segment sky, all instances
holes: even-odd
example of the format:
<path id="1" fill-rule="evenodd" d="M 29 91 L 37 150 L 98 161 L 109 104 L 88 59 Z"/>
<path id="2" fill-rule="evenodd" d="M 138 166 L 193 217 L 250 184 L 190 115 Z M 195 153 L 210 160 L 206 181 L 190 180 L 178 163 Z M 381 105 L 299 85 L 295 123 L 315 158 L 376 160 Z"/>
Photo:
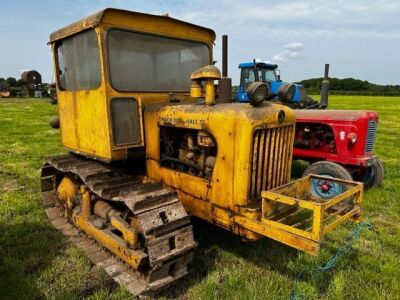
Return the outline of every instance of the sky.
<path id="1" fill-rule="evenodd" d="M 393 0 L 382 1 L 378 0 L 316 1 L 257 0 L 249 1 L 224 0 L 218 1 L 179 0 L 151 1 L 123 0 L 42 0 L 38 1 L 0 0 L 0 77 L 19 77 L 24 70 L 35 69 L 41 73 L 44 82 L 53 82 L 53 69 L 50 49 L 47 45 L 50 33 L 58 29 L 106 7 L 112 7 L 154 14 L 168 14 L 172 17 L 214 29 L 217 35 L 214 50 L 214 60 L 218 61 L 216 66 L 221 67 L 221 49 L 222 35 L 226 33 L 229 37 L 228 75 L 232 78 L 234 84 L 238 84 L 239 78 L 238 63 L 246 61 L 250 61 L 254 58 L 279 64 L 283 81 L 295 81 L 315 77 L 323 77 L 324 63 L 330 63 L 330 76 L 341 78 L 351 77 L 381 84 L 400 84 L 400 1 Z"/>

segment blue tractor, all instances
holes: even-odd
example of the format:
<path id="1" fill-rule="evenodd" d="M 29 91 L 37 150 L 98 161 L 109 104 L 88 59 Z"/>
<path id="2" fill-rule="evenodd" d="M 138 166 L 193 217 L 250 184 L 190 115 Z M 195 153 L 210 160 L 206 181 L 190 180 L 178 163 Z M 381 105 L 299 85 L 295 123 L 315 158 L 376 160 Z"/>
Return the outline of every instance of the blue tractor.
<path id="1" fill-rule="evenodd" d="M 241 70 L 240 85 L 237 94 L 237 100 L 240 102 L 250 102 L 246 91 L 252 82 L 262 82 L 267 83 L 271 100 L 283 102 L 284 104 L 293 108 L 317 108 L 320 104 L 307 95 L 306 90 L 303 85 L 284 82 L 280 79 L 280 73 L 278 65 L 254 60 L 251 62 L 240 63 L 239 67 Z"/>

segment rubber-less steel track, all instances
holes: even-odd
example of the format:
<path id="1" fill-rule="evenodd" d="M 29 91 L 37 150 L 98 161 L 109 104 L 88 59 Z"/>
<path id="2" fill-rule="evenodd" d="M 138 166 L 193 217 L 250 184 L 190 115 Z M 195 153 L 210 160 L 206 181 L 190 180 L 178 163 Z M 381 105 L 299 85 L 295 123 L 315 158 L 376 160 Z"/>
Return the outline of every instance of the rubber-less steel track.
<path id="1" fill-rule="evenodd" d="M 189 218 L 184 208 L 177 197 L 176 193 L 163 188 L 162 183 L 144 183 L 143 176 L 127 175 L 123 168 L 118 168 L 71 154 L 47 158 L 42 169 L 41 178 L 41 186 L 43 202 L 48 216 L 52 224 L 71 240 L 75 245 L 82 249 L 94 264 L 102 268 L 118 283 L 123 286 L 134 295 L 139 295 L 154 292 L 168 285 L 187 274 L 193 255 L 194 249 L 197 245 L 194 240 Z M 56 194 L 57 184 L 63 176 L 74 178 L 90 189 L 94 198 L 104 201 L 116 207 L 122 207 L 134 216 L 141 239 L 140 248 L 135 250 L 145 259 L 145 265 L 136 270 L 104 248 L 90 236 L 85 234 L 73 225 L 57 199 Z M 99 224 L 100 229 L 111 234 L 113 227 L 101 218 L 92 215 L 89 220 L 93 224 Z"/>

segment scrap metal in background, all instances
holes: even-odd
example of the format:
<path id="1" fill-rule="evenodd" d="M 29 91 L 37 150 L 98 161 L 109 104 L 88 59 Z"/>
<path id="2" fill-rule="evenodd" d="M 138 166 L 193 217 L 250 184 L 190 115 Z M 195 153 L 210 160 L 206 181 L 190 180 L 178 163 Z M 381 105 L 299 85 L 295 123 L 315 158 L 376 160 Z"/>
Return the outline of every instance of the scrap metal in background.
<path id="1" fill-rule="evenodd" d="M 22 97 L 30 97 L 41 98 L 43 93 L 42 80 L 41 74 L 35 70 L 28 70 L 30 71 L 26 71 L 21 74 L 22 86 Z"/>

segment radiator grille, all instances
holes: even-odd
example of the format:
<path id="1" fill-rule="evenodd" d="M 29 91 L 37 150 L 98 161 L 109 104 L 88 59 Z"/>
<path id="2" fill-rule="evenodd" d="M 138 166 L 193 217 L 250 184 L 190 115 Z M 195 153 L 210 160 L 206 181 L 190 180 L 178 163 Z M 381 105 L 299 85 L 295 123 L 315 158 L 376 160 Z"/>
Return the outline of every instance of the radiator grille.
<path id="1" fill-rule="evenodd" d="M 249 195 L 250 200 L 256 200 L 261 197 L 261 191 L 271 189 L 281 185 L 287 183 L 290 177 L 292 155 L 293 139 L 294 126 L 287 126 L 285 127 L 266 129 L 258 129 L 254 131 L 253 138 L 251 160 L 250 186 Z"/>
<path id="2" fill-rule="evenodd" d="M 365 148 L 365 153 L 369 153 L 373 151 L 375 140 L 376 133 L 377 127 L 377 122 L 374 120 L 370 120 L 368 123 L 367 135 L 366 139 Z"/>

